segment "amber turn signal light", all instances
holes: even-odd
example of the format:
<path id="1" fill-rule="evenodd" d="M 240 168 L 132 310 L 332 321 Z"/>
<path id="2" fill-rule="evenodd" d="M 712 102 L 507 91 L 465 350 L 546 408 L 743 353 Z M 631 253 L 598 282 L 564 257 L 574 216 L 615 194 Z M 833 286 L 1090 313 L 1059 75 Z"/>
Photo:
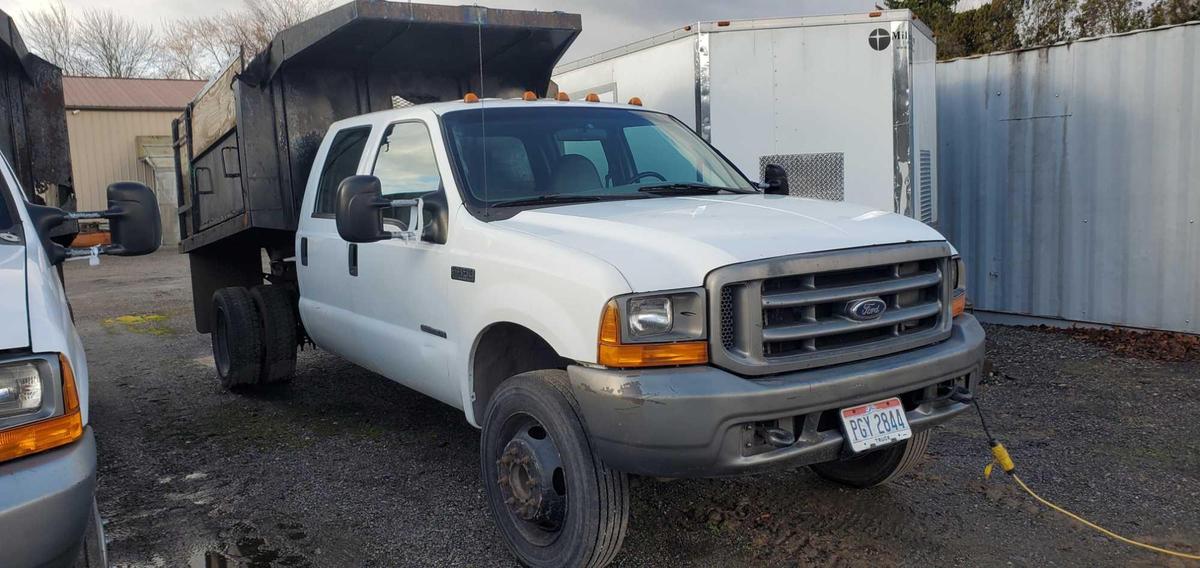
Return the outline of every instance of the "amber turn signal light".
<path id="1" fill-rule="evenodd" d="M 63 415 L 6 430 L 0 432 L 0 462 L 6 461 L 55 448 L 74 441 L 82 436 L 83 430 L 80 404 L 75 384 L 75 380 L 69 362 L 64 356 L 59 355 L 62 372 L 64 409 Z"/>
<path id="2" fill-rule="evenodd" d="M 960 293 L 956 293 L 952 298 L 951 307 L 952 317 L 957 317 L 965 312 L 966 304 L 966 295 L 964 291 Z"/>
<path id="3" fill-rule="evenodd" d="M 708 347 L 706 341 L 694 341 L 665 343 L 621 344 L 620 337 L 619 311 L 615 301 L 610 301 L 605 307 L 601 320 L 598 344 L 598 362 L 605 366 L 622 368 L 668 366 L 703 364 L 708 364 Z"/>

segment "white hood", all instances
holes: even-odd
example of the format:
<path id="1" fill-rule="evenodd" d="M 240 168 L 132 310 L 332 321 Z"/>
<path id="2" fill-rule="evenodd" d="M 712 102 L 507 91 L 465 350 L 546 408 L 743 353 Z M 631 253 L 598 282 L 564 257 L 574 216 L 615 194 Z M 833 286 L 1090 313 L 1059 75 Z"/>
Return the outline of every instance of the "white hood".
<path id="1" fill-rule="evenodd" d="M 906 217 L 851 204 L 757 194 L 623 200 L 527 210 L 497 225 L 534 235 L 593 255 L 613 265 L 623 274 L 634 292 L 700 286 L 708 272 L 718 267 L 758 259 L 813 252 L 895 243 L 944 240 L 943 236 L 926 225 Z"/>
<path id="2" fill-rule="evenodd" d="M 24 246 L 12 244 L 0 244 L 0 350 L 29 347 L 28 307 L 26 289 L 26 255 Z"/>

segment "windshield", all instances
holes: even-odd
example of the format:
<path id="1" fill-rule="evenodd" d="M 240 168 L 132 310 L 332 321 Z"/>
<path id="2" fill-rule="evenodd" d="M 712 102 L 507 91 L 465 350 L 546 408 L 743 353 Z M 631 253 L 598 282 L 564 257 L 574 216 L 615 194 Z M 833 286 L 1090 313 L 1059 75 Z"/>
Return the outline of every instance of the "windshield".
<path id="1" fill-rule="evenodd" d="M 474 208 L 535 206 L 614 199 L 649 198 L 667 195 L 715 193 L 725 191 L 741 193 L 755 191 L 745 177 L 693 133 L 670 116 L 636 109 L 532 106 L 528 108 L 498 108 L 450 112 L 442 117 L 448 145 L 458 168 L 465 201 Z"/>

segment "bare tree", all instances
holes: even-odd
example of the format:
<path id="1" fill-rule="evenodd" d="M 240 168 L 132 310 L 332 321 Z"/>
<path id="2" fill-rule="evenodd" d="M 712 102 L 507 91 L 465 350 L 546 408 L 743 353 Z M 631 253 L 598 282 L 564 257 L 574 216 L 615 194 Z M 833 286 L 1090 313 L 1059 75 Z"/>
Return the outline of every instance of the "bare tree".
<path id="1" fill-rule="evenodd" d="M 20 30 L 30 49 L 48 61 L 56 65 L 69 74 L 78 74 L 82 72 L 82 63 L 76 36 L 76 26 L 62 2 L 59 0 L 45 9 L 24 14 Z"/>
<path id="2" fill-rule="evenodd" d="M 152 72 L 156 54 L 156 46 L 153 28 L 135 23 L 109 9 L 91 9 L 84 12 L 79 24 L 78 44 L 84 63 L 84 74 L 114 77 L 145 77 Z"/>
<path id="3" fill-rule="evenodd" d="M 335 4 L 334 0 L 244 0 L 244 6 L 240 11 L 228 12 L 219 17 L 219 26 L 224 32 L 224 39 L 228 44 L 245 47 L 247 54 L 253 54 L 265 47 L 276 33 L 326 11 Z"/>
<path id="4" fill-rule="evenodd" d="M 226 40 L 222 27 L 216 18 L 191 18 L 171 21 L 164 21 L 159 30 L 158 49 L 158 74 L 165 77 L 191 79 L 207 79 L 217 72 L 222 66 L 238 54 L 238 46 Z"/>
<path id="5" fill-rule="evenodd" d="M 243 8 L 209 17 L 193 18 L 164 22 L 159 31 L 159 74 L 169 77 L 208 79 L 242 51 L 250 57 L 266 46 L 276 33 L 327 10 L 334 4 L 334 0 L 244 0 Z"/>

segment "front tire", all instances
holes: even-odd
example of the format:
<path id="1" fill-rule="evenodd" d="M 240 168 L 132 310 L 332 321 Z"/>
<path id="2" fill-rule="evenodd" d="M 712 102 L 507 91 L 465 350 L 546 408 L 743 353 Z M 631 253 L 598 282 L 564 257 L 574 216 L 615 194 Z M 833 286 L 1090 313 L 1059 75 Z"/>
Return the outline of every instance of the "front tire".
<path id="1" fill-rule="evenodd" d="M 503 382 L 487 405 L 481 437 L 481 473 L 489 508 L 508 548 L 523 565 L 534 567 L 584 566 L 599 567 L 608 564 L 620 550 L 627 527 L 629 504 L 629 488 L 626 474 L 608 468 L 592 450 L 564 370 L 540 370 L 521 374 Z"/>
<path id="2" fill-rule="evenodd" d="M 829 462 L 811 465 L 810 468 L 821 477 L 834 482 L 856 488 L 868 488 L 887 483 L 911 471 L 922 459 L 927 449 L 931 434 L 929 429 L 914 434 L 906 441 L 892 445 L 877 451 Z"/>

